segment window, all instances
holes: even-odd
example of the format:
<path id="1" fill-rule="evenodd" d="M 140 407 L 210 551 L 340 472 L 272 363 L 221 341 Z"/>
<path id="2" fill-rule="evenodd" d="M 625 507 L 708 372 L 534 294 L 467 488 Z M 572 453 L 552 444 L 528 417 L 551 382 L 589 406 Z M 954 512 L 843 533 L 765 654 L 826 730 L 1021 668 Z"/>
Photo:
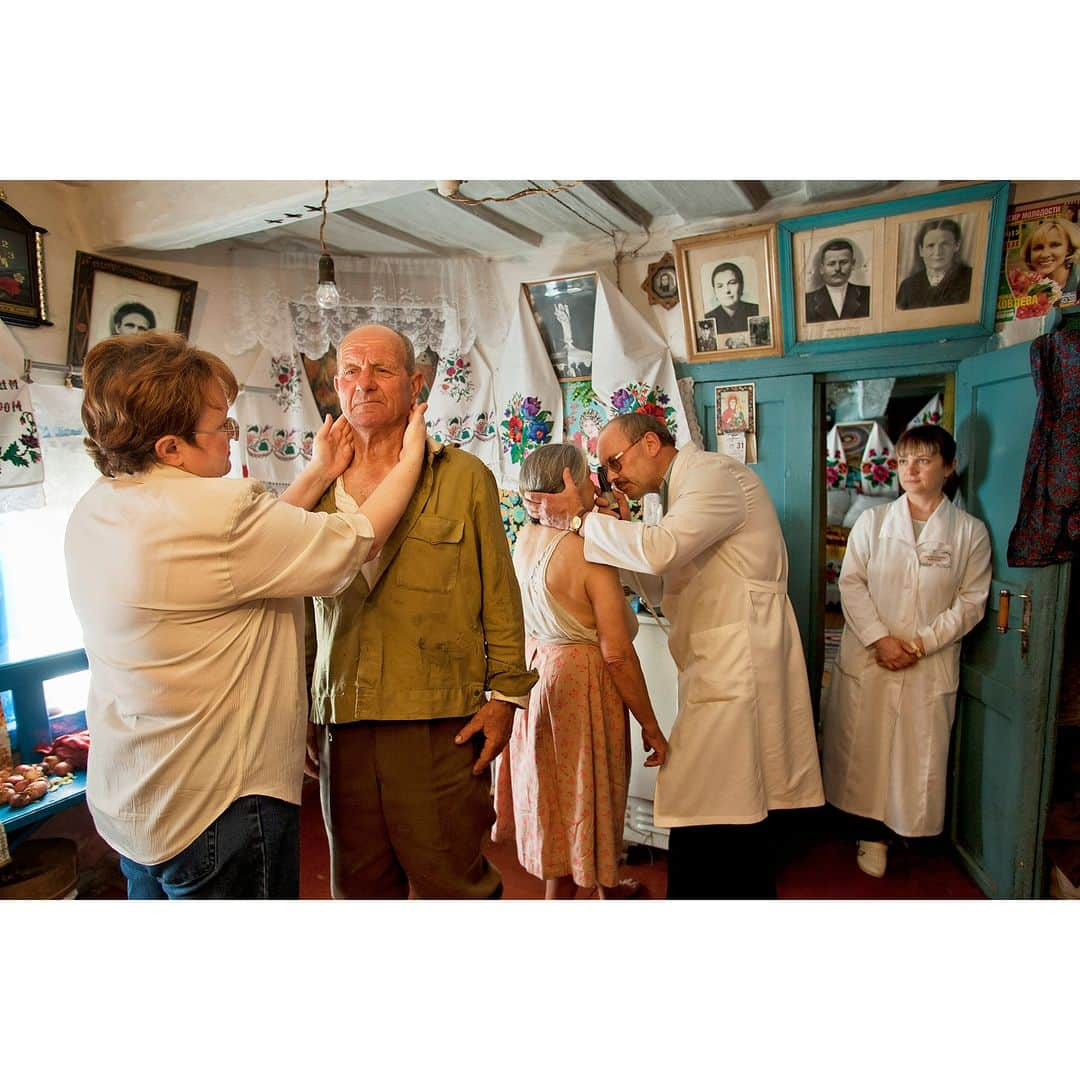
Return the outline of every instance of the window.
<path id="1" fill-rule="evenodd" d="M 72 507 L 99 475 L 85 450 L 77 418 L 82 396 L 80 391 L 34 383 L 33 398 L 43 453 L 45 506 L 0 514 L 0 664 L 31 659 L 82 647 L 82 632 L 70 602 L 63 551 L 64 534 Z"/>

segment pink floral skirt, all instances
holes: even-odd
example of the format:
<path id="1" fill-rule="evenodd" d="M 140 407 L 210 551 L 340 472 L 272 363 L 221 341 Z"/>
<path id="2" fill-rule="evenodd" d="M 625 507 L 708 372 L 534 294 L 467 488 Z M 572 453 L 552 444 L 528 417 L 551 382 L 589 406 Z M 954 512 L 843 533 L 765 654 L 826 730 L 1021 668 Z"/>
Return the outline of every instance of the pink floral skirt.
<path id="1" fill-rule="evenodd" d="M 496 820 L 492 835 L 497 842 L 515 837 L 519 862 L 531 874 L 544 880 L 570 875 L 579 887 L 616 886 L 630 771 L 629 720 L 627 711 L 597 645 L 585 643 L 538 645 L 529 639 L 526 652 L 540 677 L 531 693 L 528 710 L 518 710 L 510 742 L 497 762 L 495 786 Z"/>

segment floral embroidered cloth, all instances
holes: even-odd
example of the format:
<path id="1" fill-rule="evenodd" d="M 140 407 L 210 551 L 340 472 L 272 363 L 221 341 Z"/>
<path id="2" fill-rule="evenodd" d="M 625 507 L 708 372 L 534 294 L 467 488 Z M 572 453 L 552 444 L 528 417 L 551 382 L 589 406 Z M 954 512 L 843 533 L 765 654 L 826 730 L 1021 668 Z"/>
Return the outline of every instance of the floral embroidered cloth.
<path id="1" fill-rule="evenodd" d="M 299 367 L 287 359 L 279 357 L 270 360 L 273 391 L 245 389 L 238 395 L 233 411 L 240 426 L 240 452 L 233 455 L 233 472 L 261 482 L 270 490 L 280 494 L 299 474 L 311 459 L 315 433 L 322 423 L 309 386 Z"/>
<path id="2" fill-rule="evenodd" d="M 44 476 L 39 440 L 29 385 L 22 380 L 23 349 L 7 325 L 0 321 L 0 511 L 36 508 L 44 505 L 43 484 Z"/>
<path id="3" fill-rule="evenodd" d="M 595 440 L 603 424 L 617 414 L 638 411 L 656 416 L 669 426 L 678 447 L 691 442 L 691 435 L 669 351 L 663 339 L 613 284 L 598 272 L 593 332 L 591 384 L 574 383 L 568 411 L 564 409 L 564 397 L 524 291 L 519 289 L 517 306 L 495 376 L 495 405 L 501 455 L 499 464 L 500 486 L 505 489 L 516 489 L 520 465 L 531 450 L 550 441 L 573 441 L 584 447 L 595 467 Z"/>
<path id="4" fill-rule="evenodd" d="M 941 423 L 944 411 L 943 399 L 941 393 L 935 393 L 931 399 L 921 408 L 907 425 L 907 429 L 917 426 L 929 424 L 937 425 Z"/>
<path id="5" fill-rule="evenodd" d="M 481 348 L 475 345 L 464 354 L 453 349 L 439 359 L 428 400 L 428 410 L 425 417 L 429 435 L 439 443 L 456 445 L 480 458 L 498 475 L 499 459 L 497 419 L 494 413 L 493 379 L 489 364 Z"/>

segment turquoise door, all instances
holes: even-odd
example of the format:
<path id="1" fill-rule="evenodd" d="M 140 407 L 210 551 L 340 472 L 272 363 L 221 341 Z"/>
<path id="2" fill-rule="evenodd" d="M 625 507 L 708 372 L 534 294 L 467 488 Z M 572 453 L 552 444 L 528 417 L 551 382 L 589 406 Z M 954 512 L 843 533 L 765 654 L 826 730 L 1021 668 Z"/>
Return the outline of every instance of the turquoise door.
<path id="1" fill-rule="evenodd" d="M 1016 518 L 1036 398 L 1029 365 L 1029 344 L 961 360 L 956 375 L 956 426 L 966 508 L 987 524 L 993 548 L 993 579 L 986 618 L 965 640 L 952 753 L 950 836 L 969 872 L 989 897 L 1018 898 L 1035 896 L 1041 886 L 1037 863 L 1047 795 L 1048 752 L 1059 677 L 1067 578 L 1064 568 L 1010 568 L 1005 564 L 1008 538 Z M 1002 589 L 1010 593 L 1008 632 L 997 632 Z M 1022 648 L 1025 606 L 1030 618 L 1027 653 Z"/>
<path id="2" fill-rule="evenodd" d="M 752 382 L 755 386 L 758 463 L 753 466 L 763 481 L 777 510 L 788 551 L 789 571 L 788 590 L 798 621 L 805 652 L 811 640 L 812 585 L 811 569 L 816 547 L 815 538 L 814 505 L 814 378 L 812 374 L 730 381 Z M 717 449 L 715 398 L 716 381 L 695 384 L 695 406 L 698 416 L 704 418 L 703 426 L 706 448 L 713 451 Z"/>

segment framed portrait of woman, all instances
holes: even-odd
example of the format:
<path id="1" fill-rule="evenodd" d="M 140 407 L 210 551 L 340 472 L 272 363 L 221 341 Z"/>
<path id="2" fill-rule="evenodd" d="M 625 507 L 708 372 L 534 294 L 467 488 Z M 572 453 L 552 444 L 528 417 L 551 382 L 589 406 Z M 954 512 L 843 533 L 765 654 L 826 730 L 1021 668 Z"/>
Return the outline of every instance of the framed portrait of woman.
<path id="1" fill-rule="evenodd" d="M 946 188 L 916 196 L 783 221 L 777 226 L 783 331 L 791 352 L 808 353 L 990 335 L 993 331 L 998 272 L 1009 184 L 1001 181 Z"/>
<path id="2" fill-rule="evenodd" d="M 893 299 L 885 325 L 892 331 L 980 322 L 986 268 L 990 211 L 989 199 L 976 202 L 937 207 L 889 217 L 886 222 L 886 265 L 889 270 L 887 288 Z"/>
<path id="3" fill-rule="evenodd" d="M 776 267 L 776 226 L 770 224 L 717 232 L 674 241 L 678 291 L 682 298 L 688 361 L 696 362 L 776 356 L 782 352 L 779 297 Z"/>

